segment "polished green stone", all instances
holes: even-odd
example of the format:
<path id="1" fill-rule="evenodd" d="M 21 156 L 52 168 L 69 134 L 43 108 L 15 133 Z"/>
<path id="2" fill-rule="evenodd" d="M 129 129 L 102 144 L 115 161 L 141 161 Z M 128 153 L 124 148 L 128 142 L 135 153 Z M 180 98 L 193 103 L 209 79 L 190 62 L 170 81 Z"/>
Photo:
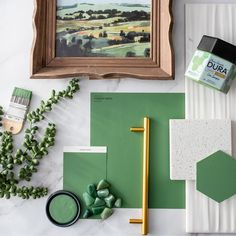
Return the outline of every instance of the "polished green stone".
<path id="1" fill-rule="evenodd" d="M 104 220 L 111 216 L 113 214 L 113 210 L 109 208 L 105 208 L 101 214 L 101 218 Z"/>
<path id="2" fill-rule="evenodd" d="M 119 198 L 115 201 L 114 205 L 116 208 L 120 208 L 122 206 L 122 202 L 121 198 Z"/>
<path id="3" fill-rule="evenodd" d="M 98 190 L 97 193 L 98 197 L 103 198 L 108 197 L 109 193 L 109 190 L 107 189 L 101 189 L 103 190 Z"/>
<path id="4" fill-rule="evenodd" d="M 86 218 L 84 219 L 88 218 L 93 215 L 92 211 L 88 209 L 86 209 L 83 215 L 83 218 Z"/>
<path id="5" fill-rule="evenodd" d="M 86 206 L 90 206 L 94 203 L 95 199 L 86 192 L 84 193 L 83 194 L 83 198 L 86 205 Z"/>
<path id="6" fill-rule="evenodd" d="M 96 193 L 96 186 L 93 184 L 89 184 L 87 187 L 87 191 L 89 195 L 95 198 L 97 194 Z"/>
<path id="7" fill-rule="evenodd" d="M 105 189 L 109 187 L 110 187 L 110 185 L 106 180 L 102 179 L 98 184 L 97 186 L 97 190 L 100 190 Z"/>
<path id="8" fill-rule="evenodd" d="M 105 201 L 99 198 L 96 198 L 94 203 L 93 206 L 95 207 L 100 206 L 104 206 L 106 204 Z"/>
<path id="9" fill-rule="evenodd" d="M 116 199 L 115 198 L 111 193 L 109 196 L 104 199 L 106 203 L 107 207 L 112 208 L 114 204 Z"/>
<path id="10" fill-rule="evenodd" d="M 102 213 L 105 208 L 105 206 L 100 206 L 98 207 L 92 207 L 92 212 L 94 215 L 98 215 L 98 214 Z"/>

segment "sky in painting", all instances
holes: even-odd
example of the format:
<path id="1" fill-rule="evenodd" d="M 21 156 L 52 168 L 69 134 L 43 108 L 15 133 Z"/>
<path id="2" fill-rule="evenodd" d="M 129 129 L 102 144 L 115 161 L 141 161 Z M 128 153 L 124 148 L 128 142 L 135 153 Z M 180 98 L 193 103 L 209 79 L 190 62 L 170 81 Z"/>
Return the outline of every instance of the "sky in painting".
<path id="1" fill-rule="evenodd" d="M 57 0 L 57 4 L 60 6 L 71 5 L 78 3 L 78 4 L 81 3 L 89 3 L 98 4 L 115 3 L 122 3 L 139 4 L 148 4 L 152 1 L 148 0 Z"/>

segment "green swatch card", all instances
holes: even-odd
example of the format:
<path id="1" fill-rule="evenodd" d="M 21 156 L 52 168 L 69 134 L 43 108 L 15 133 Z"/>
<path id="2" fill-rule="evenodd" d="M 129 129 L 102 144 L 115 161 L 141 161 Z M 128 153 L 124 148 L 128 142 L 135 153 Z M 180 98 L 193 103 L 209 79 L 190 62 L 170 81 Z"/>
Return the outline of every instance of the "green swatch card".
<path id="1" fill-rule="evenodd" d="M 102 179 L 106 179 L 107 175 L 106 164 L 107 166 L 107 151 L 106 147 L 64 147 L 64 154 L 63 177 L 63 190 L 71 191 L 77 195 L 80 199 L 81 207 L 82 209 L 80 218 L 82 216 L 86 208 L 86 207 L 82 198 L 83 194 L 87 190 L 87 186 L 92 183 L 96 184 Z"/>
<path id="2" fill-rule="evenodd" d="M 143 118 L 147 115 L 150 119 L 150 167 L 149 190 L 149 208 L 185 208 L 185 188 L 184 181 L 171 181 L 169 173 L 169 119 L 184 119 L 184 102 L 185 104 L 184 94 L 180 93 L 148 93 L 144 94 L 138 93 L 91 93 L 91 145 L 108 147 L 107 172 L 107 178 L 113 187 L 112 192 L 123 199 L 123 203 L 122 207 L 129 208 L 141 208 L 142 194 L 142 165 L 143 143 L 143 133 L 133 133 L 129 131 L 131 127 L 143 127 Z"/>

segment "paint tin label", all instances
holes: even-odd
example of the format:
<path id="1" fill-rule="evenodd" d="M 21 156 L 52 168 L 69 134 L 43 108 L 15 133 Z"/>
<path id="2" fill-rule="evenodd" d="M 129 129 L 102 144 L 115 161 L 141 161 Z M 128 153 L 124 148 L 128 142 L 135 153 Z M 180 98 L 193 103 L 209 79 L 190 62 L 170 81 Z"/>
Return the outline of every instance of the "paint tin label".
<path id="1" fill-rule="evenodd" d="M 211 56 L 200 78 L 200 80 L 207 84 L 212 86 L 220 90 L 223 88 L 230 71 L 233 65 L 233 64 L 225 60 L 214 55 L 211 55 Z"/>
<path id="2" fill-rule="evenodd" d="M 234 71 L 235 65 L 228 61 L 208 52 L 197 50 L 194 55 L 185 74 L 185 76 L 203 84 L 205 84 L 215 88 L 216 89 L 225 92 L 225 86 L 228 84 L 229 80 L 233 80 L 232 76 L 235 76 L 235 74 L 231 72 Z"/>
<path id="3" fill-rule="evenodd" d="M 185 76 L 189 77 L 195 80 L 199 81 L 206 66 L 210 59 L 211 55 L 210 53 L 198 50 L 197 50 L 194 55 L 185 74 Z"/>

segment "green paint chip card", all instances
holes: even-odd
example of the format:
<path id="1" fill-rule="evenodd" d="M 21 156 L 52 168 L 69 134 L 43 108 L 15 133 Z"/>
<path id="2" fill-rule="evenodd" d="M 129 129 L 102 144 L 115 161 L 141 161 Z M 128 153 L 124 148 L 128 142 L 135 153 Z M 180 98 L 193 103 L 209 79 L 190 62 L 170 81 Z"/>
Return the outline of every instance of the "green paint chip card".
<path id="1" fill-rule="evenodd" d="M 91 145 L 108 147 L 107 172 L 107 179 L 112 185 L 112 191 L 114 195 L 122 198 L 124 208 L 141 208 L 142 202 L 142 165 L 143 143 L 143 133 L 136 133 L 130 132 L 130 127 L 139 127 L 143 126 L 143 118 L 147 115 L 150 119 L 150 168 L 149 191 L 149 208 L 185 208 L 185 186 L 184 181 L 171 181 L 169 172 L 169 119 L 184 119 L 184 110 L 185 98 L 183 93 L 101 93 L 91 93 Z"/>
<path id="2" fill-rule="evenodd" d="M 82 217 L 86 208 L 83 198 L 83 193 L 87 191 L 87 186 L 92 183 L 96 184 L 102 179 L 106 179 L 107 172 L 106 168 L 107 162 L 107 147 L 74 147 L 65 147 L 64 150 L 63 178 L 63 189 L 75 193 L 79 197 L 82 209 L 80 219 Z M 100 218 L 99 214 L 98 216 L 92 218 Z"/>

